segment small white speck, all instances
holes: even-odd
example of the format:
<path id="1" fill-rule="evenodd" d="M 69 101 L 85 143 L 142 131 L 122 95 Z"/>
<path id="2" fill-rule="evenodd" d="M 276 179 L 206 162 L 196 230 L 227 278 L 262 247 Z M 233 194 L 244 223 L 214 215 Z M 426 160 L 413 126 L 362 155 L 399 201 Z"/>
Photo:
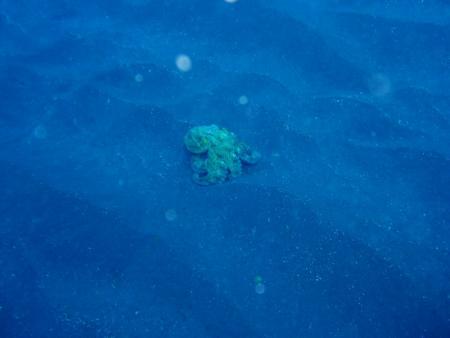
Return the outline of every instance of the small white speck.
<path id="1" fill-rule="evenodd" d="M 241 97 L 240 95 L 238 102 L 240 103 L 238 104 L 244 105 L 248 104 L 249 101 L 247 96 L 243 95 Z"/>
<path id="2" fill-rule="evenodd" d="M 261 295 L 265 293 L 265 285 L 262 283 L 257 283 L 255 286 L 255 290 L 256 294 Z"/>
<path id="3" fill-rule="evenodd" d="M 143 79 L 144 79 L 142 74 L 138 73 L 139 74 L 136 74 L 134 78 L 137 83 L 139 83 L 143 81 Z"/>
<path id="4" fill-rule="evenodd" d="M 178 216 L 177 217 L 177 213 L 175 209 L 169 209 L 165 211 L 165 218 L 168 222 L 172 222 L 176 220 Z"/>
<path id="5" fill-rule="evenodd" d="M 38 139 L 43 139 L 47 138 L 47 129 L 42 125 L 37 125 L 33 131 L 33 136 Z"/>
<path id="6" fill-rule="evenodd" d="M 189 56 L 185 54 L 181 54 L 177 56 L 175 62 L 178 69 L 183 72 L 187 72 L 191 70 L 192 66 L 192 62 Z"/>

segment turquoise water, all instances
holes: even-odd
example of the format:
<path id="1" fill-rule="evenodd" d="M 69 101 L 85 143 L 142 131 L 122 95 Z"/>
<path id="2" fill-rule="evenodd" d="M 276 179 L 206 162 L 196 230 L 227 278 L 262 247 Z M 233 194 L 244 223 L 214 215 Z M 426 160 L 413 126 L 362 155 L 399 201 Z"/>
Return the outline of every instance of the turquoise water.
<path id="1" fill-rule="evenodd" d="M 331 1 L 206 0 L 23 1 L 0 1 L 0 337 L 165 337 L 174 338 L 271 337 L 450 337 L 450 5 L 445 1 Z M 195 184 L 182 138 L 191 127 L 214 124 L 224 126 L 261 153 L 261 161 L 231 181 L 206 187 Z"/>

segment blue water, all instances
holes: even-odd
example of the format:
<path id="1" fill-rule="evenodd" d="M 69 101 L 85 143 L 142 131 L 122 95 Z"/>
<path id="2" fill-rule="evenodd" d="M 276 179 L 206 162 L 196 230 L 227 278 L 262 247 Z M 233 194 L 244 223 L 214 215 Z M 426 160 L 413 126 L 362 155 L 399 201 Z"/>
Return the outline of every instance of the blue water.
<path id="1" fill-rule="evenodd" d="M 450 337 L 450 2 L 442 0 L 377 1 L 297 0 L 189 0 L 95 0 L 91 1 L 0 0 L 0 337 L 131 337 L 206 338 L 383 337 Z M 231 182 L 205 187 L 194 184 L 182 138 L 190 127 L 214 123 L 229 129 L 262 154 L 262 161 Z"/>

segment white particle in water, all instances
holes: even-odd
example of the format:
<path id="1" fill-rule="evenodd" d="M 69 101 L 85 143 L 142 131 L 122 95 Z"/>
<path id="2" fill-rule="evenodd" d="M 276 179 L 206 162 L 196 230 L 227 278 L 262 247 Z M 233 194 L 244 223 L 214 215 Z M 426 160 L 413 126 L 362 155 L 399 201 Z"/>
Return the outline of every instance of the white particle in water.
<path id="1" fill-rule="evenodd" d="M 192 62 L 189 56 L 185 54 L 181 54 L 177 56 L 175 62 L 178 69 L 183 72 L 187 72 L 191 70 L 192 66 Z"/>
<path id="2" fill-rule="evenodd" d="M 390 80 L 387 76 L 383 74 L 378 73 L 373 75 L 368 79 L 368 86 L 370 91 L 372 95 L 379 97 L 382 97 L 388 95 L 392 90 L 392 85 Z"/>
<path id="3" fill-rule="evenodd" d="M 176 220 L 177 218 L 177 213 L 175 209 L 169 209 L 165 211 L 165 217 L 168 222 L 172 222 Z"/>
<path id="4" fill-rule="evenodd" d="M 39 125 L 35 127 L 33 131 L 33 136 L 38 139 L 45 139 L 47 136 L 47 132 L 46 128 L 43 125 Z"/>
<path id="5" fill-rule="evenodd" d="M 238 102 L 240 103 L 238 104 L 244 105 L 248 104 L 249 101 L 247 96 L 243 95 L 241 97 L 240 95 Z"/>
<path id="6" fill-rule="evenodd" d="M 262 283 L 257 283 L 255 286 L 255 290 L 256 294 L 261 295 L 265 293 L 265 285 Z"/>
<path id="7" fill-rule="evenodd" d="M 136 74 L 134 78 L 136 82 L 140 83 L 140 82 L 144 81 L 142 80 L 144 79 L 142 74 L 138 73 L 139 74 Z"/>

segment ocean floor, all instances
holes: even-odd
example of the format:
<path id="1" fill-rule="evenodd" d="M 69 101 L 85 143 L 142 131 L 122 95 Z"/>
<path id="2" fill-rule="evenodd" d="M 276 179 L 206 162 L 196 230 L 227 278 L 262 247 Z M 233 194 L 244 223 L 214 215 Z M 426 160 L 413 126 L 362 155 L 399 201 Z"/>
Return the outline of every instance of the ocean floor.
<path id="1" fill-rule="evenodd" d="M 228 337 L 446 337 L 450 336 L 450 67 L 450 6 L 443 1 L 350 1 L 347 6 L 338 1 L 198 0 L 186 1 L 106 0 L 73 1 L 0 1 L 0 284 L 0 337 Z M 261 153 L 261 161 L 230 182 L 204 187 L 192 182 L 188 156 L 182 139 L 191 126 L 215 124 L 228 128 Z"/>

